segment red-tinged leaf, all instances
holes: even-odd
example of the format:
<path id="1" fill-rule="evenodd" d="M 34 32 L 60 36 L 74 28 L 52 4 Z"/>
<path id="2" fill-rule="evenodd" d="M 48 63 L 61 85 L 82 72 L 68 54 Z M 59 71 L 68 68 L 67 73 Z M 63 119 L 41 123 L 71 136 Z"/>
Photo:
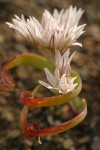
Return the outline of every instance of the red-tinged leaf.
<path id="1" fill-rule="evenodd" d="M 10 64 L 8 63 L 7 63 L 2 70 L 2 75 L 1 73 L 2 81 L 5 83 L 1 84 L 0 85 L 0 91 L 13 91 L 15 86 L 15 81 L 8 75 L 6 66 Z"/>
<path id="2" fill-rule="evenodd" d="M 36 136 L 40 136 L 51 135 L 63 132 L 68 130 L 74 127 L 80 123 L 85 117 L 87 113 L 87 107 L 86 100 L 83 99 L 82 101 L 83 107 L 81 112 L 75 117 L 66 122 L 61 124 L 61 125 L 56 126 L 44 129 L 39 129 L 37 125 L 35 124 L 28 124 L 27 121 L 27 115 L 29 107 L 26 104 L 24 107 L 22 111 L 20 122 L 22 131 L 26 136 L 31 137 Z"/>
<path id="3" fill-rule="evenodd" d="M 22 64 L 29 65 L 33 65 L 35 68 L 42 69 L 45 67 L 47 67 L 51 70 L 53 70 L 53 65 L 52 65 L 44 58 L 38 55 L 34 54 L 26 53 L 27 54 L 22 54 L 15 57 L 7 63 L 5 65 L 2 70 L 2 75 L 1 73 L 2 81 L 5 83 L 0 84 L 0 91 L 11 91 L 13 90 L 15 86 L 15 81 L 11 78 L 13 77 L 9 76 L 8 71 L 9 70 L 13 68 Z"/>

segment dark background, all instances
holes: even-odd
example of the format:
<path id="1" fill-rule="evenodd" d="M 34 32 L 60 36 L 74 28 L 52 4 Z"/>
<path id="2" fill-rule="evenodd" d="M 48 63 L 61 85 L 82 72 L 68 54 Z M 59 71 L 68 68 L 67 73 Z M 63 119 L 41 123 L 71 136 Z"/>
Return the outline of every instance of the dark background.
<path id="1" fill-rule="evenodd" d="M 39 53 L 38 50 L 24 40 L 21 36 L 11 29 L 4 23 L 8 21 L 11 22 L 12 16 L 13 18 L 16 13 L 19 17 L 22 13 L 26 17 L 30 16 L 34 16 L 40 20 L 41 19 L 41 15 L 44 9 L 48 9 L 51 13 L 55 6 L 59 11 L 63 8 L 67 8 L 71 5 L 76 6 L 85 10 L 84 14 L 81 20 L 80 24 L 86 23 L 85 32 L 78 40 L 83 44 L 83 47 L 74 47 L 74 49 L 78 51 L 72 62 L 72 67 L 77 70 L 80 74 L 82 78 L 83 82 L 83 88 L 81 93 L 81 97 L 85 97 L 87 101 L 88 105 L 88 112 L 87 116 L 83 122 L 83 126 L 81 128 L 78 126 L 70 130 L 63 133 L 51 136 L 48 136 L 41 138 L 43 144 L 39 145 L 36 137 L 31 139 L 25 138 L 21 132 L 19 122 L 20 118 L 20 114 L 23 106 L 22 105 L 19 98 L 21 91 L 26 90 L 32 90 L 37 84 L 39 79 L 45 78 L 44 73 L 31 67 L 21 66 L 12 70 L 11 73 L 13 77 L 16 81 L 17 85 L 14 92 L 8 92 L 0 95 L 0 149 L 3 150 L 100 150 L 100 76 L 100 17 L 100 13 L 99 0 L 0 0 L 0 71 L 4 64 L 15 55 L 25 52 L 30 52 Z M 41 128 L 61 123 L 72 117 L 72 115 L 68 108 L 66 104 L 64 105 L 54 107 L 34 109 L 30 111 L 29 116 L 31 122 L 33 121 L 38 122 Z M 38 96 L 50 95 L 51 93 L 44 89 L 41 89 Z"/>

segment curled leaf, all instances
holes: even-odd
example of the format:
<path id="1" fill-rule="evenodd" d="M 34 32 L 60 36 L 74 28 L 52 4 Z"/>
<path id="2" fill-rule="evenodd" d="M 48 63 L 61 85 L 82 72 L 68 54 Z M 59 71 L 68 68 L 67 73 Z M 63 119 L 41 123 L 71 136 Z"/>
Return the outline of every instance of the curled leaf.
<path id="1" fill-rule="evenodd" d="M 53 69 L 53 65 L 52 65 L 44 58 L 38 55 L 34 54 L 27 53 L 25 54 L 18 55 L 16 56 L 7 63 L 5 65 L 2 70 L 1 76 L 2 78 L 3 83 L 1 84 L 0 85 L 0 91 L 13 91 L 13 90 L 15 86 L 16 85 L 14 80 L 12 78 L 8 73 L 8 69 L 9 70 L 13 68 L 22 64 L 29 65 L 33 65 L 35 68 L 42 69 L 45 67 L 47 67 L 51 70 Z"/>
<path id="2" fill-rule="evenodd" d="M 27 121 L 27 116 L 29 108 L 29 106 L 25 105 L 23 109 L 21 114 L 20 123 L 22 131 L 25 135 L 29 137 L 38 136 L 52 135 L 55 134 L 62 132 L 63 132 L 72 128 L 80 123 L 85 117 L 87 113 L 87 107 L 86 100 L 84 99 L 80 102 L 82 102 L 82 107 L 83 105 L 81 112 L 75 117 L 66 122 L 65 122 L 60 125 L 44 129 L 39 129 L 38 125 L 34 124 L 28 124 Z"/>

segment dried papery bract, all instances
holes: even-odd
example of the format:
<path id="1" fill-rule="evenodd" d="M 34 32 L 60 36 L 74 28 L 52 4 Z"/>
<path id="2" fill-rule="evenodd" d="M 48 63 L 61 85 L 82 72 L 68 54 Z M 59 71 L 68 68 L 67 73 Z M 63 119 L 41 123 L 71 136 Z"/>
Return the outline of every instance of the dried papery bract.
<path id="1" fill-rule="evenodd" d="M 18 32 L 24 37 L 35 45 L 41 50 L 43 50 L 47 49 L 53 52 L 54 54 L 55 50 L 55 49 L 59 49 L 60 52 L 62 52 L 73 45 L 77 45 L 82 46 L 82 44 L 77 42 L 78 37 L 80 37 L 84 32 L 83 30 L 85 26 L 85 24 L 78 26 L 79 21 L 84 11 L 81 9 L 76 9 L 76 7 L 74 7 L 70 6 L 68 9 L 64 10 L 63 9 L 59 12 L 55 9 L 52 15 L 49 11 L 45 10 L 42 16 L 41 24 L 36 18 L 32 17 L 30 17 L 27 19 L 24 18 L 24 15 L 22 15 L 20 19 L 16 14 L 14 19 L 12 19 L 13 24 L 8 22 L 6 23 L 10 26 L 9 27 L 14 29 Z"/>

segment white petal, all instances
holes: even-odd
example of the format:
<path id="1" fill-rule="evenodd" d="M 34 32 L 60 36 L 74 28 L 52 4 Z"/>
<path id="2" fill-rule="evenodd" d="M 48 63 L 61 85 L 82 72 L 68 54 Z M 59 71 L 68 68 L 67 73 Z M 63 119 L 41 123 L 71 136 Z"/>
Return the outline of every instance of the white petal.
<path id="1" fill-rule="evenodd" d="M 47 79 L 52 86 L 55 85 L 56 81 L 55 82 L 55 78 L 47 68 L 44 68 L 44 69 Z"/>
<path id="2" fill-rule="evenodd" d="M 76 80 L 77 76 L 73 78 L 70 80 L 71 85 L 75 80 Z"/>
<path id="3" fill-rule="evenodd" d="M 47 83 L 43 81 L 39 80 L 39 83 L 43 85 L 44 87 L 48 88 L 50 85 Z"/>
<path id="4" fill-rule="evenodd" d="M 72 45 L 77 45 L 81 47 L 82 47 L 82 44 L 77 42 L 73 43 Z"/>

